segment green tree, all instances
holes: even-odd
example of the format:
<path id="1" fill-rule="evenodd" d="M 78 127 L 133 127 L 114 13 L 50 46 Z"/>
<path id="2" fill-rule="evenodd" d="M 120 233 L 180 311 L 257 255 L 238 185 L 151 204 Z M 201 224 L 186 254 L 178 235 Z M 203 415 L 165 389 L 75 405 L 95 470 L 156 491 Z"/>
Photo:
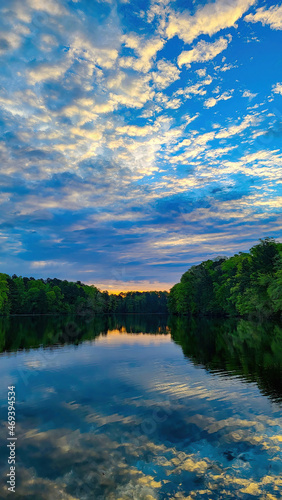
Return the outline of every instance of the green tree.
<path id="1" fill-rule="evenodd" d="M 3 315 L 8 315 L 10 311 L 9 291 L 8 284 L 8 280 L 9 276 L 6 274 L 0 273 L 0 314 Z"/>

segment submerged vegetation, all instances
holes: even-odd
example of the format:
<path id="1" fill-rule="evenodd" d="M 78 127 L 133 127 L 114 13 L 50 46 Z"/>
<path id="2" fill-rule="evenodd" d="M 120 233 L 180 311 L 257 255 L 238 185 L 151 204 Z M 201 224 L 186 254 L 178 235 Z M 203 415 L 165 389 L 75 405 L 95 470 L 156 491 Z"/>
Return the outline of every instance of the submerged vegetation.
<path id="1" fill-rule="evenodd" d="M 198 265 L 192 267 L 182 275 L 180 282 L 171 289 L 168 301 L 169 312 L 173 314 L 189 314 L 197 316 L 203 315 L 212 316 L 244 316 L 264 318 L 281 316 L 282 310 L 282 245 L 271 238 L 264 238 L 259 244 L 252 247 L 249 253 L 240 252 L 229 258 L 219 257 L 214 260 L 207 260 Z"/>
<path id="2" fill-rule="evenodd" d="M 130 292 L 111 295 L 107 292 L 103 292 L 94 286 L 85 285 L 79 281 L 73 282 L 63 281 L 55 278 L 46 280 L 23 277 L 15 275 L 0 274 L 0 315 L 19 314 L 51 314 L 55 313 L 87 315 L 94 313 L 164 313 L 168 312 L 172 314 L 198 316 L 243 316 L 263 318 L 278 317 L 282 315 L 282 245 L 271 238 L 265 238 L 258 244 L 252 247 L 248 253 L 240 252 L 229 258 L 223 257 L 205 261 L 198 265 L 192 266 L 181 278 L 180 282 L 172 287 L 170 293 L 157 291 L 149 292 Z"/>

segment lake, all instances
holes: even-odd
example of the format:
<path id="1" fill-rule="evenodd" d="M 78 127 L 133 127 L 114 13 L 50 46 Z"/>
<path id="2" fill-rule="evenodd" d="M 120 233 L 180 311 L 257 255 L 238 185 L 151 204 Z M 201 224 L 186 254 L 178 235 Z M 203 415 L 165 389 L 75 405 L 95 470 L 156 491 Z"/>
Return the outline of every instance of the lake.
<path id="1" fill-rule="evenodd" d="M 82 499 L 138 500 L 169 499 L 281 499 L 282 483 L 282 325 L 256 323 L 240 320 L 195 320 L 154 315 L 128 315 L 108 317 L 13 317 L 0 319 L 1 425 L 1 497 L 33 500 Z M 16 494 L 7 491 L 8 453 L 7 402 L 8 386 L 16 386 Z"/>

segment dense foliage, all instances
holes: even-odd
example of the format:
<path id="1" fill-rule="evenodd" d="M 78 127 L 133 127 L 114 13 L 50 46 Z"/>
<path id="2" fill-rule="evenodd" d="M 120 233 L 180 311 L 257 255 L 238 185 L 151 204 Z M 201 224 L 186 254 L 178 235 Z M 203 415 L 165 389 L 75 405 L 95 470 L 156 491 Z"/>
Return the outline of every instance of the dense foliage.
<path id="1" fill-rule="evenodd" d="M 118 295 L 109 295 L 108 292 L 102 292 L 94 286 L 83 285 L 80 281 L 75 283 L 56 279 L 37 279 L 18 276 L 14 275 L 11 278 L 9 275 L 0 273 L 0 315 L 19 314 L 26 314 L 71 313 L 86 315 L 93 313 L 109 313 L 122 312 L 126 313 L 159 312 L 167 312 L 167 292 L 132 292 L 122 293 Z"/>
<path id="2" fill-rule="evenodd" d="M 282 314 L 282 245 L 271 238 L 265 238 L 257 245 L 251 248 L 249 253 L 240 253 L 228 258 L 218 258 L 214 260 L 208 260 L 190 268 L 181 278 L 180 282 L 171 289 L 168 301 L 168 306 L 170 313 L 177 314 L 206 315 L 235 315 L 244 316 L 269 317 Z"/>
<path id="3" fill-rule="evenodd" d="M 180 282 L 172 287 L 170 293 L 157 291 L 149 292 L 130 292 L 111 295 L 106 292 L 102 292 L 94 286 L 89 286 L 78 281 L 74 283 L 57 279 L 38 279 L 0 274 L 0 315 L 24 314 L 73 313 L 83 315 L 94 313 L 166 313 L 168 309 L 171 314 L 180 314 L 218 316 L 254 316 L 264 318 L 282 315 L 282 245 L 271 238 L 265 238 L 251 248 L 249 253 L 239 253 L 229 258 L 219 257 L 213 260 L 208 260 L 190 268 L 181 278 Z"/>

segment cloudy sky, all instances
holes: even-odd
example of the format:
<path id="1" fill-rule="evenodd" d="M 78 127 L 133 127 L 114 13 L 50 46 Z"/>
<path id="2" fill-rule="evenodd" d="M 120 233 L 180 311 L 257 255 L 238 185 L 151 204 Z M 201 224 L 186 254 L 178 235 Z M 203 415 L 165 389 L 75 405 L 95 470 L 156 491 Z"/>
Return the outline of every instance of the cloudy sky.
<path id="1" fill-rule="evenodd" d="M 55 277 L 92 283 L 107 290 L 150 289 L 169 289 L 188 267 L 205 259 L 249 249 L 261 236 L 281 237 L 282 175 L 282 157 L 280 148 L 282 133 L 282 75 L 281 70 L 282 6 L 277 3 L 248 0 L 183 1 L 45 0 L 1 0 L 0 30 L 0 125 L 1 185 L 0 204 L 1 272 L 38 277 Z"/>

